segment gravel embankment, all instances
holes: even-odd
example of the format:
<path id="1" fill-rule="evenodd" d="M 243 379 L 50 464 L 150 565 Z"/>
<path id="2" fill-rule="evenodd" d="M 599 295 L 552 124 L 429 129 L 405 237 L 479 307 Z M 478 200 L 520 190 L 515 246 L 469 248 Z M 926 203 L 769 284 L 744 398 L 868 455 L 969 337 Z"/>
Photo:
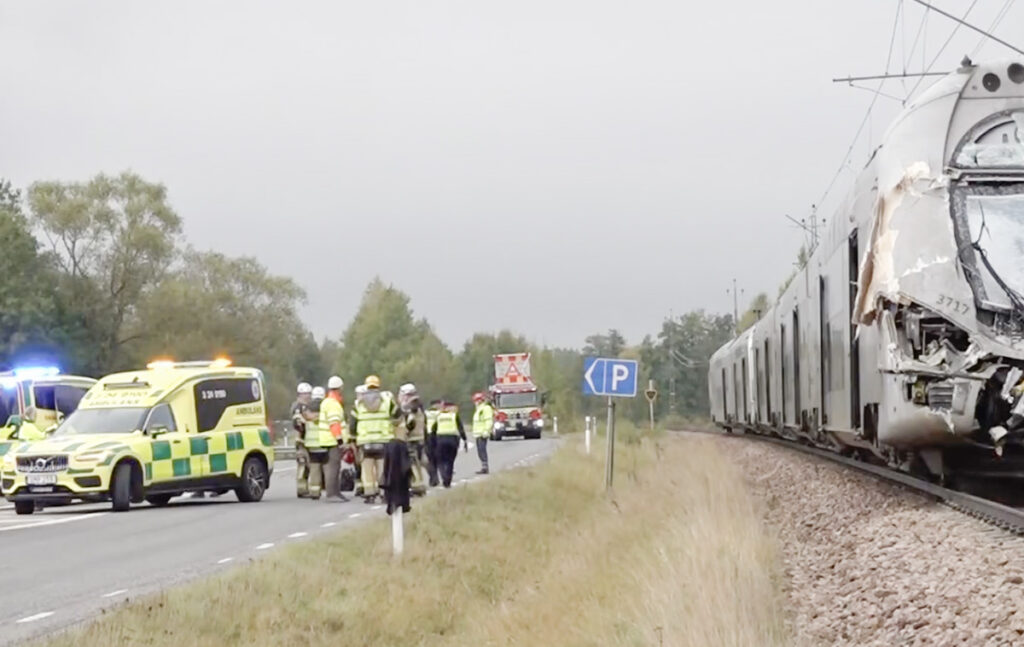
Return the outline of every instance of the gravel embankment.
<path id="1" fill-rule="evenodd" d="M 741 465 L 753 493 L 763 502 L 766 520 L 778 533 L 786 572 L 789 620 L 797 645 L 1024 645 L 1024 540 L 897 487 L 805 455 L 755 441 L 722 438 L 723 449 Z"/>

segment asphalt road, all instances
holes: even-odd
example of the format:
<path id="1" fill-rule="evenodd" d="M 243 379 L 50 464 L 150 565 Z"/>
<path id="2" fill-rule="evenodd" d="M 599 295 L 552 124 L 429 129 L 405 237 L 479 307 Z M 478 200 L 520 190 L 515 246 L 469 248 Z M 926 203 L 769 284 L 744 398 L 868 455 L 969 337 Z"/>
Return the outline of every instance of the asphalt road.
<path id="1" fill-rule="evenodd" d="M 107 503 L 50 508 L 29 516 L 15 516 L 12 505 L 0 499 L 0 645 L 14 644 L 90 619 L 102 609 L 169 586 L 226 569 L 272 551 L 277 546 L 386 515 L 382 506 L 369 506 L 360 500 L 340 504 L 296 499 L 294 485 L 294 462 L 277 462 L 269 491 L 259 504 L 240 504 L 232 492 L 217 499 L 193 500 L 178 498 L 162 510 L 142 503 L 125 513 L 111 513 Z M 492 472 L 518 466 L 550 454 L 556 442 L 547 438 L 537 441 L 511 440 L 488 444 Z M 459 454 L 456 465 L 455 485 L 472 486 L 479 465 L 474 447 Z M 431 495 L 443 495 L 443 489 L 432 489 Z"/>

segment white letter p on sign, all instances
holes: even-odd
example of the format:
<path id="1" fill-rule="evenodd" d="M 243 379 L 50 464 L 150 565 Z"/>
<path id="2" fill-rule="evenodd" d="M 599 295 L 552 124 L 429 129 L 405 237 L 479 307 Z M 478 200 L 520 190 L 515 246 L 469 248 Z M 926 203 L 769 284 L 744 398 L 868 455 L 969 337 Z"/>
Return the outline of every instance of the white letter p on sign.
<path id="1" fill-rule="evenodd" d="M 622 364 L 614 364 L 613 367 L 610 391 L 615 392 L 617 389 L 619 383 L 625 380 L 629 377 L 629 370 L 627 366 Z"/>

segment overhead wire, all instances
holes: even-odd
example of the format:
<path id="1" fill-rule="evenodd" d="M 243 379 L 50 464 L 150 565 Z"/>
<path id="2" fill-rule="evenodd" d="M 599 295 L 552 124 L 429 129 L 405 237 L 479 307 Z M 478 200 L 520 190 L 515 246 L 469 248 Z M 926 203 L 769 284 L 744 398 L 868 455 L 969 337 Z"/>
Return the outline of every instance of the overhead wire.
<path id="1" fill-rule="evenodd" d="M 958 22 L 952 30 L 946 40 L 926 67 L 924 71 L 929 73 L 942 54 L 951 42 L 961 26 Z M 926 77 L 922 76 L 918 80 L 907 95 L 906 99 L 909 99 L 916 91 Z M 973 0 L 961 18 L 965 21 L 979 0 Z"/>
<path id="2" fill-rule="evenodd" d="M 990 34 L 993 32 L 1007 15 L 1015 0 L 1005 0 L 1003 6 L 994 19 L 987 30 Z M 971 53 L 971 57 L 977 56 L 977 54 L 988 40 L 987 34 L 980 37 L 974 49 Z"/>
<path id="3" fill-rule="evenodd" d="M 820 208 L 824 203 L 842 172 L 847 166 L 851 155 L 865 127 L 869 122 L 872 110 L 881 92 L 882 87 L 886 79 L 881 79 L 868 106 L 864 116 L 839 166 L 822 195 L 816 203 Z M 891 65 L 898 25 L 903 6 L 903 0 L 899 0 L 894 18 L 886 60 L 885 74 L 889 73 Z"/>

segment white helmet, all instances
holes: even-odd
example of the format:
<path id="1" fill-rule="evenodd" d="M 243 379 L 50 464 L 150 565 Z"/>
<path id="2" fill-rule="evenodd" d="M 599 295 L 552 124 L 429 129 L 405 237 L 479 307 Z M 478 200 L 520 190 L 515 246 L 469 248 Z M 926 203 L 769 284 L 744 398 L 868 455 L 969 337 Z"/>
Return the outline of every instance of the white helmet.
<path id="1" fill-rule="evenodd" d="M 405 396 L 417 394 L 417 390 L 414 384 L 410 383 L 406 383 L 401 386 L 399 390 L 399 394 Z"/>
<path id="2" fill-rule="evenodd" d="M 312 388 L 312 399 L 324 399 L 326 395 L 326 392 L 324 388 L 320 386 Z"/>
<path id="3" fill-rule="evenodd" d="M 355 387 L 355 394 L 358 396 L 366 392 L 367 388 L 364 384 L 360 384 Z"/>
<path id="4" fill-rule="evenodd" d="M 301 395 L 302 394 L 308 394 L 312 393 L 312 387 L 309 383 L 305 382 L 300 382 L 297 386 L 297 393 Z"/>
<path id="5" fill-rule="evenodd" d="M 329 377 L 327 384 L 327 389 L 332 390 L 338 390 L 342 389 L 344 384 L 342 378 L 336 375 Z"/>

